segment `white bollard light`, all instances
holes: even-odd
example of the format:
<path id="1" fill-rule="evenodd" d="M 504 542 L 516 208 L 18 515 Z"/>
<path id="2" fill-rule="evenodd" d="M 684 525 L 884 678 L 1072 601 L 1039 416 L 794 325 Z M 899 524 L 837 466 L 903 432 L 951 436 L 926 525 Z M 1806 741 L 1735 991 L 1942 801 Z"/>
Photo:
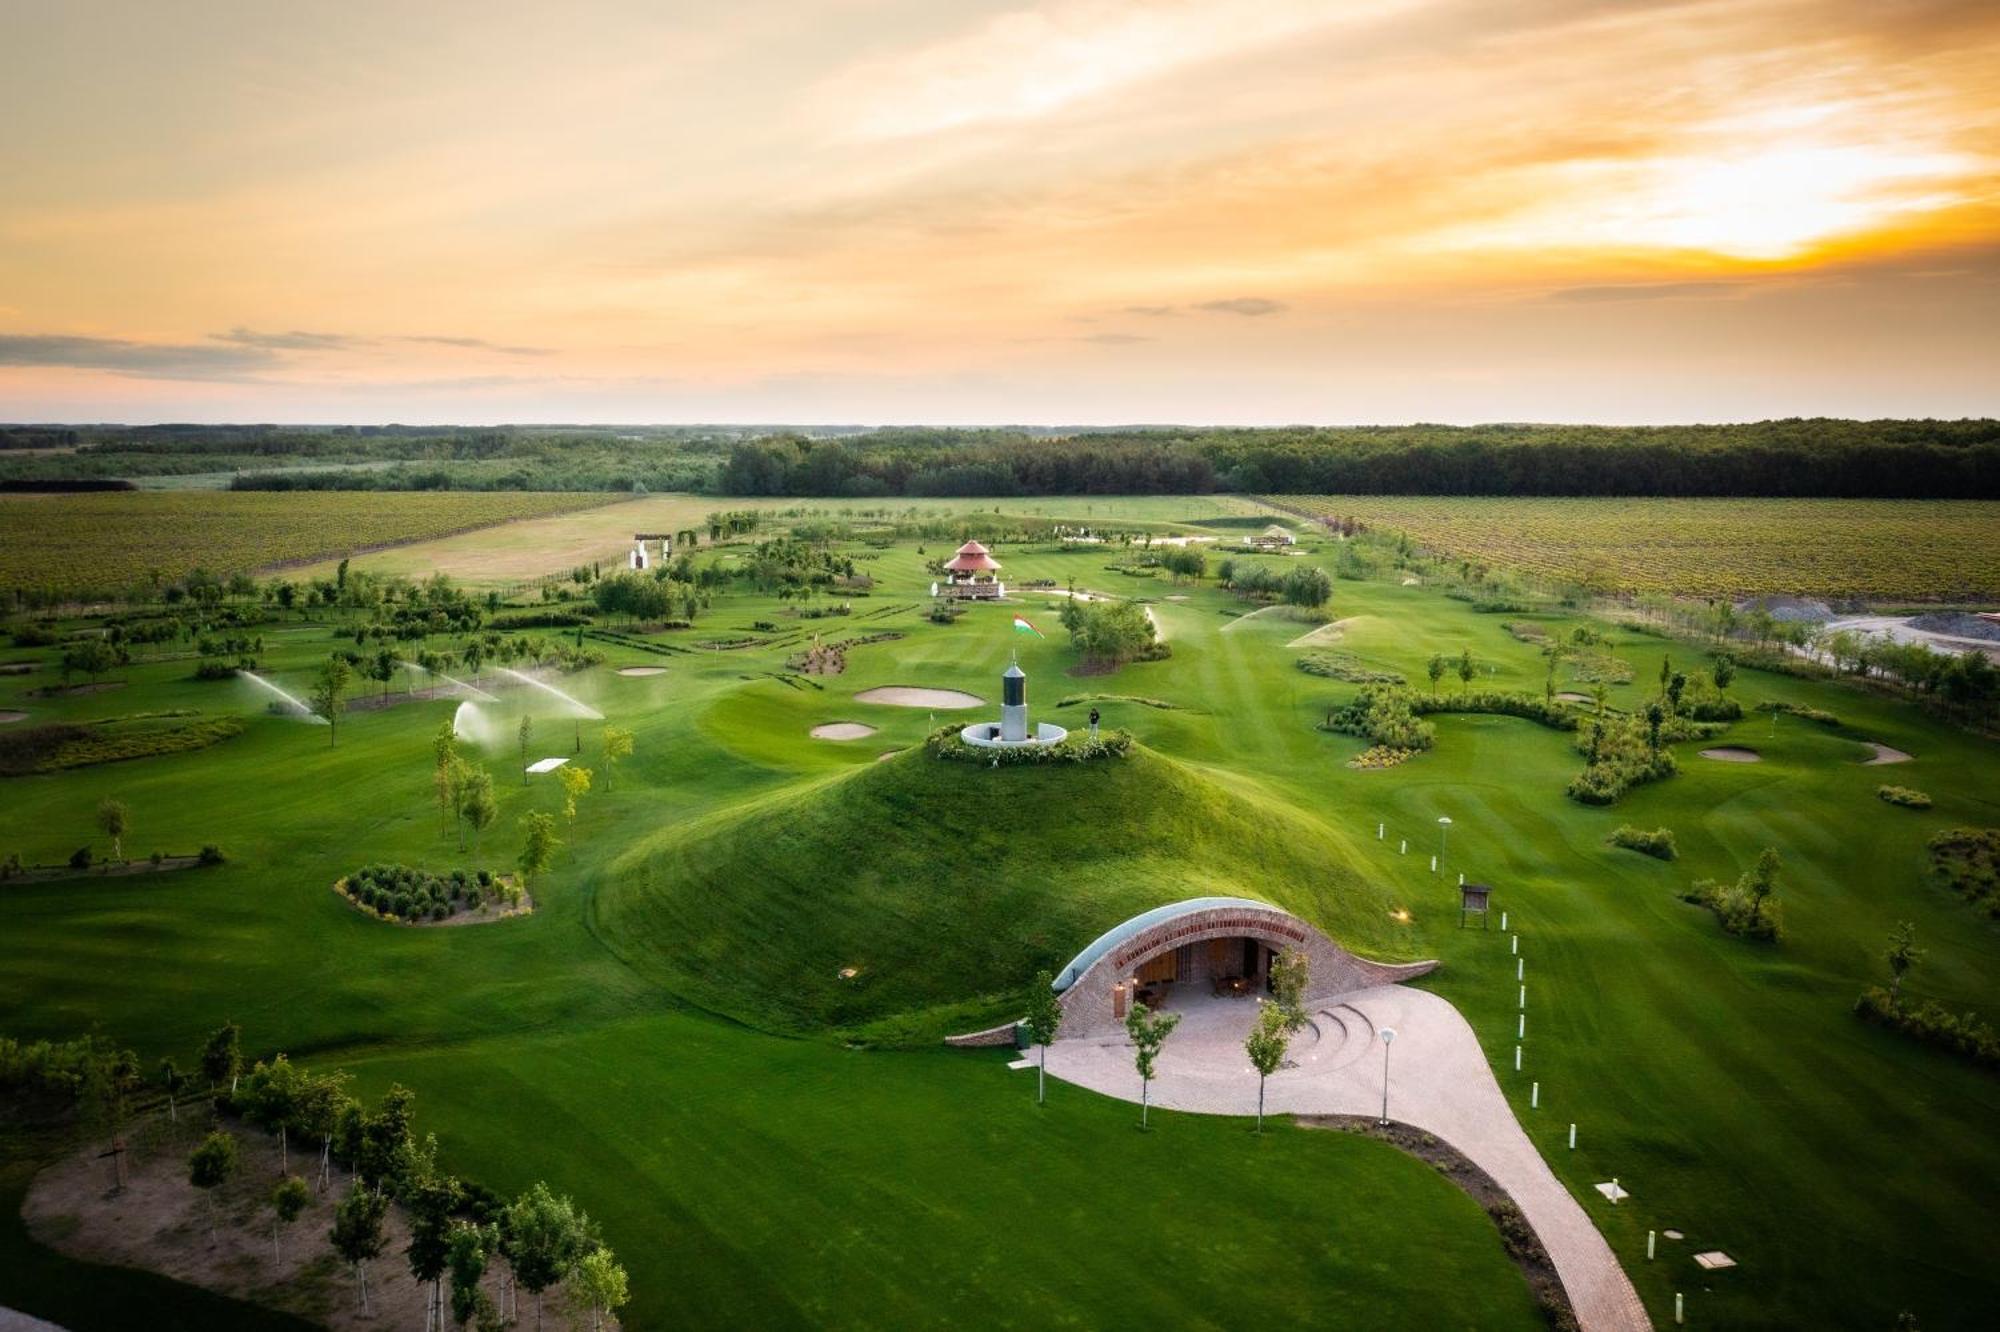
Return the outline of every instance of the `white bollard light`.
<path id="1" fill-rule="evenodd" d="M 1531 1092 L 1531 1109 L 1539 1109 L 1539 1081 L 1532 1083 Z"/>
<path id="2" fill-rule="evenodd" d="M 1519 997 L 1517 1006 L 1521 1009 L 1525 1010 L 1525 985 L 1519 986 Z"/>
<path id="3" fill-rule="evenodd" d="M 1434 854 L 1430 859 L 1430 872 L 1434 874 L 1437 873 L 1438 867 L 1437 858 Z"/>
<path id="4" fill-rule="evenodd" d="M 1656 1235 L 1655 1231 L 1649 1230 L 1647 1240 L 1647 1261 L 1653 1261 L 1655 1257 Z"/>
<path id="5" fill-rule="evenodd" d="M 1519 1018 L 1517 1029 L 1517 1040 L 1524 1040 L 1525 1036 L 1525 1015 L 1523 1012 Z"/>
<path id="6" fill-rule="evenodd" d="M 1502 929 L 1504 933 L 1507 930 L 1508 926 L 1508 913 L 1503 910 L 1502 923 Z"/>
<path id="7" fill-rule="evenodd" d="M 1518 956 L 1518 934 L 1510 935 L 1510 953 Z"/>
<path id="8" fill-rule="evenodd" d="M 1614 1176 L 1612 1182 L 1611 1203 L 1616 1207 L 1621 1191 L 1619 1185 L 1618 1178 Z"/>
<path id="9" fill-rule="evenodd" d="M 1521 1071 L 1522 1065 L 1522 1048 L 1518 1043 L 1514 1053 L 1514 1071 Z"/>
<path id="10" fill-rule="evenodd" d="M 1401 839 L 1399 843 L 1399 854 L 1407 854 L 1407 839 Z"/>
<path id="11" fill-rule="evenodd" d="M 1569 1150 L 1574 1150 L 1576 1145 L 1577 1127 L 1573 1122 L 1569 1127 L 1568 1146 Z"/>
<path id="12" fill-rule="evenodd" d="M 1517 981 L 1524 978 L 1524 959 L 1517 958 Z"/>
<path id="13" fill-rule="evenodd" d="M 1462 871 L 1458 873 L 1458 885 L 1463 886 L 1465 882 L 1465 877 Z"/>
<path id="14" fill-rule="evenodd" d="M 1385 836 L 1385 823 L 1378 823 L 1378 840 L 1382 840 Z"/>
<path id="15" fill-rule="evenodd" d="M 1684 1298 L 1682 1293 L 1676 1291 L 1675 1298 L 1675 1325 L 1680 1325 L 1684 1323 Z"/>

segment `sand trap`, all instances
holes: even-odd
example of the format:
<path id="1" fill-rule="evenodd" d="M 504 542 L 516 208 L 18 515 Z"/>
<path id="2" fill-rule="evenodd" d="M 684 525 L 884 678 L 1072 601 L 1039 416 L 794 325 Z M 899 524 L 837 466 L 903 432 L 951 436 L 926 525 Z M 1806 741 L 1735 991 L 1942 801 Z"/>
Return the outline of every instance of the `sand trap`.
<path id="1" fill-rule="evenodd" d="M 1913 756 L 1906 752 L 1877 742 L 1862 742 L 1873 751 L 1874 756 L 1864 762 L 1863 766 L 1870 766 L 1901 763 L 1911 761 Z M 0 720 L 10 720 L 15 719 L 4 714 L 0 714 Z"/>
<path id="2" fill-rule="evenodd" d="M 857 722 L 843 721 L 822 724 L 814 727 L 808 733 L 815 739 L 834 741 L 846 741 L 864 738 L 875 733 L 877 728 Z"/>
<path id="3" fill-rule="evenodd" d="M 1754 763 L 1762 761 L 1758 751 L 1737 747 L 1718 747 L 1699 751 L 1701 757 L 1719 761 L 1737 763 Z"/>
<path id="4" fill-rule="evenodd" d="M 1558 692 L 1555 696 L 1558 701 L 1575 704 L 1594 704 L 1595 700 L 1589 695 L 1573 691 Z"/>
<path id="5" fill-rule="evenodd" d="M 648 677 L 660 675 L 666 673 L 666 668 L 654 666 L 630 666 L 618 669 L 617 674 L 626 677 Z"/>
<path id="6" fill-rule="evenodd" d="M 15 723 L 26 719 L 28 714 L 21 711 L 4 710 L 0 712 L 0 724 Z"/>
<path id="7" fill-rule="evenodd" d="M 856 701 L 877 705 L 952 710 L 983 706 L 984 700 L 977 695 L 954 690 L 901 686 L 882 686 L 863 691 L 855 696 Z"/>

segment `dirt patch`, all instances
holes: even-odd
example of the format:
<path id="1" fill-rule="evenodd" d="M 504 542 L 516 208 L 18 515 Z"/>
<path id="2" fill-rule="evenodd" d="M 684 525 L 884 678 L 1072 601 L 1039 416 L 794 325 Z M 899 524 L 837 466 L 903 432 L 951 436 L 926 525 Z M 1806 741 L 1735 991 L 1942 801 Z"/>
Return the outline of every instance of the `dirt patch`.
<path id="1" fill-rule="evenodd" d="M 876 733 L 877 728 L 862 723 L 847 721 L 820 724 L 809 731 L 812 738 L 830 741 L 845 741 L 861 739 Z"/>
<path id="2" fill-rule="evenodd" d="M 1578 1327 L 1575 1312 L 1546 1247 L 1513 1200 L 1493 1178 L 1452 1145 L 1428 1133 L 1398 1122 L 1384 1127 L 1368 1116 L 1333 1115 L 1294 1117 L 1299 1126 L 1359 1134 L 1386 1142 L 1430 1165 L 1479 1203 L 1498 1229 L 1508 1256 L 1522 1273 L 1551 1325 L 1560 1332 L 1571 1332 Z"/>
<path id="3" fill-rule="evenodd" d="M 1873 753 L 1873 757 L 1864 761 L 1863 766 L 1874 766 L 1910 762 L 1914 756 L 1906 752 L 1877 742 L 1863 742 Z"/>
<path id="4" fill-rule="evenodd" d="M 857 702 L 889 706 L 949 710 L 964 709 L 982 706 L 985 702 L 979 696 L 957 690 L 901 686 L 882 686 L 863 691 L 855 696 Z"/>
<path id="5" fill-rule="evenodd" d="M 622 677 L 637 678 L 657 676 L 666 673 L 666 668 L 655 666 L 630 666 L 617 669 L 616 673 Z"/>
<path id="6" fill-rule="evenodd" d="M 1741 747 L 1725 746 L 1700 750 L 1701 757 L 1717 761 L 1736 763 L 1761 763 L 1761 756 L 1757 751 Z"/>
<path id="7" fill-rule="evenodd" d="M 29 714 L 23 711 L 9 710 L 0 710 L 0 724 L 9 724 L 26 720 Z"/>
<path id="8" fill-rule="evenodd" d="M 115 1190 L 111 1162 L 97 1156 L 111 1145 L 101 1137 L 37 1174 L 21 1207 L 28 1230 L 38 1241 L 80 1260 L 135 1267 L 298 1315 L 343 1332 L 422 1325 L 428 1290 L 413 1279 L 403 1256 L 410 1232 L 401 1208 L 392 1206 L 384 1223 L 389 1242 L 368 1270 L 370 1316 L 360 1316 L 352 1272 L 333 1254 L 327 1241 L 335 1206 L 352 1182 L 339 1168 L 274 1250 L 267 1197 L 281 1175 L 279 1142 L 253 1129 L 232 1126 L 241 1154 L 241 1170 L 210 1201 L 186 1182 L 186 1157 L 210 1126 L 208 1114 L 196 1105 L 182 1105 L 177 1124 L 158 1114 L 125 1126 L 127 1185 Z M 289 1159 L 292 1172 L 316 1183 L 317 1152 L 293 1150 Z M 497 1304 L 507 1263 L 496 1256 L 483 1285 Z M 553 1288 L 543 1298 L 549 1309 L 564 1307 Z"/>

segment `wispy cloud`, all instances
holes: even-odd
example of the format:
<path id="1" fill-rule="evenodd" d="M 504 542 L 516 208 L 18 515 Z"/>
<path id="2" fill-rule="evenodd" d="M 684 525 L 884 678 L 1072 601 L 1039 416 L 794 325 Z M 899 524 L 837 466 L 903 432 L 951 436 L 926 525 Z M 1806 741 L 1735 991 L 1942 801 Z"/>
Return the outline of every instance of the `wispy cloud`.
<path id="1" fill-rule="evenodd" d="M 401 342 L 437 345 L 466 349 L 484 350 L 512 356 L 535 357 L 555 354 L 552 348 L 502 344 L 475 337 L 439 335 L 407 335 L 394 339 Z"/>
<path id="2" fill-rule="evenodd" d="M 1113 332 L 1105 332 L 1078 336 L 1077 341 L 1114 346 L 1150 342 L 1156 340 L 1148 336 Z"/>
<path id="3" fill-rule="evenodd" d="M 1176 307 L 1169 305 L 1129 305 L 1122 308 L 1124 313 L 1148 317 L 1163 317 L 1170 316 L 1176 313 Z"/>
<path id="4" fill-rule="evenodd" d="M 238 326 L 227 332 L 208 335 L 215 340 L 245 346 L 279 350 L 338 350 L 369 341 L 344 334 L 294 330 L 282 332 L 262 332 Z"/>
<path id="5" fill-rule="evenodd" d="M 0 334 L 0 366 L 92 369 L 139 377 L 171 379 L 241 379 L 274 366 L 279 360 L 267 348 L 143 342 L 83 336 L 35 334 Z"/>
<path id="6" fill-rule="evenodd" d="M 1198 303 L 1194 308 L 1201 310 L 1250 317 L 1260 317 L 1280 312 L 1288 308 L 1285 302 L 1261 297 L 1237 297 Z"/>
<path id="7" fill-rule="evenodd" d="M 1570 287 L 1550 292 L 1548 300 L 1565 303 L 1608 303 L 1632 301 L 1687 299 L 1734 294 L 1745 290 L 1747 283 L 1728 281 L 1681 281 L 1675 282 L 1620 284 Z"/>

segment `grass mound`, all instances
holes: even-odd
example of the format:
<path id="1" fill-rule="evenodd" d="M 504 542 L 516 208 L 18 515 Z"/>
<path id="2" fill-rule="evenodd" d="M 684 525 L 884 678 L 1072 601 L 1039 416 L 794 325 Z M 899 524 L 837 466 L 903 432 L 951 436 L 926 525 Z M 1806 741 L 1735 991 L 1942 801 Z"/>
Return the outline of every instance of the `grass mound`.
<path id="1" fill-rule="evenodd" d="M 755 805 L 657 835 L 619 860 L 593 901 L 593 926 L 609 947 L 649 978 L 698 1004 L 782 1032 L 829 1029 L 864 1041 L 919 1042 L 1013 1015 L 1022 989 L 1039 967 L 1057 968 L 1100 931 L 1145 908 L 1201 894 L 1258 896 L 1300 913 L 1365 955 L 1414 958 L 1421 949 L 1411 926 L 1390 920 L 1390 893 L 1349 870 L 1349 848 L 1323 824 L 1270 803 L 1252 803 L 1194 768 L 1136 746 L 1127 759 L 1097 764 L 980 769 L 928 759 L 919 751 L 781 793 Z"/>

